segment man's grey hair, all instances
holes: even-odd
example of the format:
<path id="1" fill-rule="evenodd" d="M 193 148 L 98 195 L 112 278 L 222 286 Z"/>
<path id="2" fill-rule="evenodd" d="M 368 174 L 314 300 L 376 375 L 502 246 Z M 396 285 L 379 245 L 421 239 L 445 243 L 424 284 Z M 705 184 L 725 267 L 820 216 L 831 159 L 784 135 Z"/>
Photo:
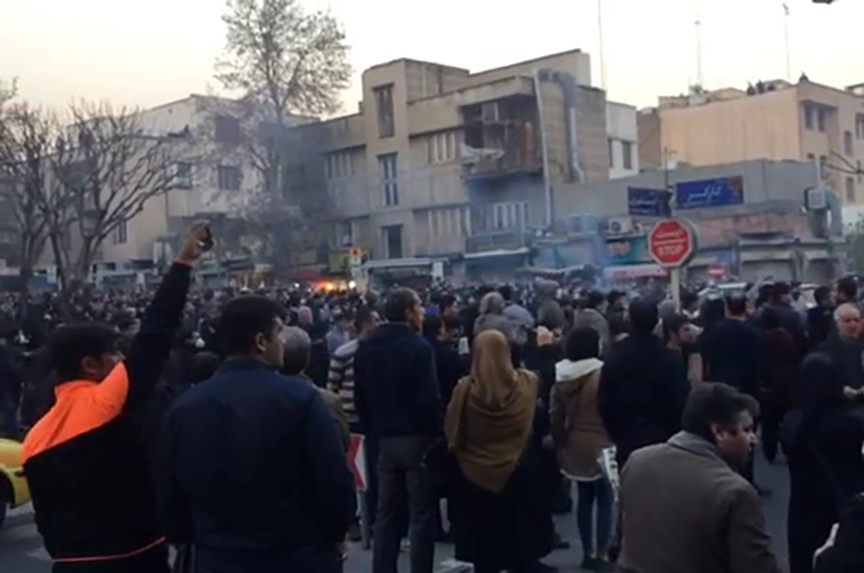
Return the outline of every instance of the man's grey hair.
<path id="1" fill-rule="evenodd" d="M 834 312 L 834 320 L 838 322 L 841 318 L 841 315 L 846 311 L 851 310 L 857 312 L 860 317 L 861 312 L 858 306 L 854 304 L 850 303 L 843 303 L 836 308 Z"/>
<path id="2" fill-rule="evenodd" d="M 302 368 L 308 361 L 311 352 L 312 342 L 308 333 L 301 328 L 294 326 L 287 326 L 281 332 L 280 337 L 284 347 L 284 355 L 286 366 L 290 365 Z"/>

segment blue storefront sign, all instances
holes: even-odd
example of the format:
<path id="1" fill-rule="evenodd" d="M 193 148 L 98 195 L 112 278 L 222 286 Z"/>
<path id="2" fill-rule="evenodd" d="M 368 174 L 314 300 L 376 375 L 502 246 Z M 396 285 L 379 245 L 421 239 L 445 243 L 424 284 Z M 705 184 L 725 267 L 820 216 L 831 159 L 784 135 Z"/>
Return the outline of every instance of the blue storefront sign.
<path id="1" fill-rule="evenodd" d="M 606 241 L 602 259 L 603 265 L 623 265 L 641 263 L 651 261 L 648 249 L 648 241 L 646 236 L 631 237 Z"/>
<path id="2" fill-rule="evenodd" d="M 744 204 L 743 176 L 738 176 L 696 181 L 683 182 L 676 184 L 676 201 L 678 209 L 690 209 L 736 205 Z"/>
<path id="3" fill-rule="evenodd" d="M 643 188 L 628 187 L 627 191 L 628 205 L 628 214 L 635 216 L 647 216 L 666 217 L 671 216 L 669 201 L 669 193 L 663 190 Z"/>

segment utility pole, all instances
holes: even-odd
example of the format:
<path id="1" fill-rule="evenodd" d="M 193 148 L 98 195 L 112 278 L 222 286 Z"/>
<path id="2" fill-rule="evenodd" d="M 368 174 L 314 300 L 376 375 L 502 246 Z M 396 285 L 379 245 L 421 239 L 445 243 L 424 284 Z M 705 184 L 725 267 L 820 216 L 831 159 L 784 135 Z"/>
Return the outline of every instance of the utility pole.
<path id="1" fill-rule="evenodd" d="M 790 11 L 787 3 L 785 1 L 782 5 L 784 12 L 784 30 L 785 52 L 786 75 L 787 81 L 792 82 L 790 47 Z"/>
<path id="2" fill-rule="evenodd" d="M 703 77 L 703 53 L 702 38 L 701 5 L 700 0 L 695 0 L 695 8 L 696 6 L 695 17 L 696 51 L 696 82 L 699 87 L 704 88 Z"/>
<path id="3" fill-rule="evenodd" d="M 607 82 L 607 77 L 605 57 L 605 47 L 603 29 L 603 0 L 597 0 L 598 32 L 598 38 L 599 42 L 598 51 L 600 65 L 601 87 L 604 91 L 608 91 Z"/>

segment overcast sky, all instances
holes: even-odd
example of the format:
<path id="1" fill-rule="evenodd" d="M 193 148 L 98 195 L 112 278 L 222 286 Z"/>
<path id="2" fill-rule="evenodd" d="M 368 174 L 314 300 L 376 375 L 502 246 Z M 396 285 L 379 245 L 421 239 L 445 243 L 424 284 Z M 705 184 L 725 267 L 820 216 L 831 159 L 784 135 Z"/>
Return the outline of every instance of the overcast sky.
<path id="1" fill-rule="evenodd" d="M 222 51 L 224 31 L 220 16 L 224 8 L 223 0 L 151 0 L 147 3 L 110 0 L 0 0 L 0 78 L 18 77 L 23 98 L 58 107 L 75 98 L 101 99 L 124 105 L 151 106 L 220 88 L 213 78 L 213 63 Z M 375 64 L 405 56 L 479 70 L 578 47 L 592 54 L 594 85 L 600 85 L 597 0 L 432 0 L 305 0 L 310 7 L 328 8 L 343 20 L 353 51 L 352 61 L 357 73 Z M 655 104 L 657 95 L 683 92 L 697 78 L 695 21 L 698 0 L 601 0 L 603 7 L 606 67 L 610 99 L 640 106 Z M 783 0 L 701 0 L 704 85 L 712 88 L 786 76 Z M 792 15 L 789 19 L 792 71 L 795 79 L 803 69 L 813 81 L 840 86 L 864 81 L 864 42 L 860 41 L 864 18 L 864 1 L 839 0 L 832 6 L 812 5 L 809 0 L 786 0 Z M 353 111 L 358 95 L 357 81 L 345 95 L 345 111 Z"/>

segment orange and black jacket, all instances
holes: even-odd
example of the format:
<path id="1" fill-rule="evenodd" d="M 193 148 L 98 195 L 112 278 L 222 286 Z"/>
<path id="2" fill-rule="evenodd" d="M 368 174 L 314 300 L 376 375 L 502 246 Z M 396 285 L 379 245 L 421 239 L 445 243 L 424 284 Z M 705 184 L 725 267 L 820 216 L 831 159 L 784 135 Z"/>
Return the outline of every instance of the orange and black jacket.
<path id="1" fill-rule="evenodd" d="M 125 361 L 117 365 L 102 382 L 72 381 L 60 384 L 55 388 L 56 404 L 28 433 L 24 443 L 24 469 L 31 491 L 36 523 L 48 552 L 56 562 L 97 562 L 129 557 L 159 546 L 164 540 L 158 520 L 143 428 L 144 413 L 168 355 L 173 338 L 179 328 L 189 286 L 191 269 L 187 264 L 175 263 L 165 277 L 153 299 Z"/>

